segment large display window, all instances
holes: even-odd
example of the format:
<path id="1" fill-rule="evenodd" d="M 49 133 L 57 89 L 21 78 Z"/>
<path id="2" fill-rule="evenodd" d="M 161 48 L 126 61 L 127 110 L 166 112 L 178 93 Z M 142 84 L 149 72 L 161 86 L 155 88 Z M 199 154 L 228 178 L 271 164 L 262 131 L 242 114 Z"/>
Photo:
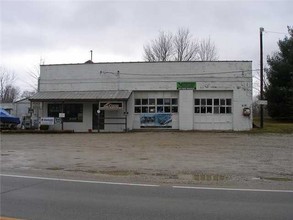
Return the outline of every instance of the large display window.
<path id="1" fill-rule="evenodd" d="M 69 103 L 71 104 L 63 104 L 63 111 L 62 108 L 62 104 L 48 104 L 48 117 L 59 117 L 59 113 L 65 113 L 65 118 L 62 120 L 65 122 L 82 122 L 83 120 L 83 104 L 73 104 Z"/>

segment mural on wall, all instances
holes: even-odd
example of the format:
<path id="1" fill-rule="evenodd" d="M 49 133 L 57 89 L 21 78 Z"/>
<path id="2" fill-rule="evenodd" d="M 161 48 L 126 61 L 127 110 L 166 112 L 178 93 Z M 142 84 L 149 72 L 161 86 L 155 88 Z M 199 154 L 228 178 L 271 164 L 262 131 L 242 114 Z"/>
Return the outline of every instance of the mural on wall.
<path id="1" fill-rule="evenodd" d="M 151 113 L 147 114 L 141 114 L 140 119 L 141 128 L 148 127 L 153 127 L 160 128 L 158 127 L 168 128 L 172 128 L 172 114 L 168 113 L 166 114 L 165 112 L 164 114 L 160 113 L 156 113 L 152 114 Z"/>

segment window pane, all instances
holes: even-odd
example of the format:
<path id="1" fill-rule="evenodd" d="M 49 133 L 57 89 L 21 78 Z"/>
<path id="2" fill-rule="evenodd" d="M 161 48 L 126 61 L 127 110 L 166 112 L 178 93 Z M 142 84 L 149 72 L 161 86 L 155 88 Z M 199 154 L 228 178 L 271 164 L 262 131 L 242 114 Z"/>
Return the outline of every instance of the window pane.
<path id="1" fill-rule="evenodd" d="M 148 99 L 142 99 L 142 105 L 148 105 Z"/>
<path id="2" fill-rule="evenodd" d="M 83 118 L 83 114 L 82 113 L 78 113 L 77 116 L 77 121 L 82 122 Z"/>
<path id="3" fill-rule="evenodd" d="M 214 114 L 219 114 L 219 107 L 214 107 Z"/>
<path id="4" fill-rule="evenodd" d="M 207 107 L 207 113 L 212 113 L 212 107 Z"/>
<path id="5" fill-rule="evenodd" d="M 149 113 L 155 113 L 155 107 L 149 107 Z"/>
<path id="6" fill-rule="evenodd" d="M 165 106 L 164 109 L 165 114 L 166 113 L 170 112 L 170 107 L 169 106 Z"/>
<path id="7" fill-rule="evenodd" d="M 228 114 L 232 113 L 232 108 L 230 107 L 226 107 L 226 113 Z"/>
<path id="8" fill-rule="evenodd" d="M 135 107 L 135 113 L 141 113 L 141 107 Z"/>
<path id="9" fill-rule="evenodd" d="M 135 105 L 141 105 L 141 99 L 135 99 Z"/>
<path id="10" fill-rule="evenodd" d="M 219 99 L 214 99 L 214 105 L 219 105 Z"/>
<path id="11" fill-rule="evenodd" d="M 201 107 L 201 113 L 206 113 L 206 107 Z"/>
<path id="12" fill-rule="evenodd" d="M 171 100 L 168 98 L 166 99 L 164 99 L 164 105 L 170 105 L 171 104 Z"/>
<path id="13" fill-rule="evenodd" d="M 195 99 L 195 105 L 200 105 L 200 99 Z"/>
<path id="14" fill-rule="evenodd" d="M 206 99 L 201 99 L 201 105 L 206 105 Z"/>
<path id="15" fill-rule="evenodd" d="M 220 99 L 220 105 L 225 105 L 225 99 Z"/>
<path id="16" fill-rule="evenodd" d="M 178 111 L 178 107 L 176 106 L 172 106 L 172 113 L 177 113 Z"/>
<path id="17" fill-rule="evenodd" d="M 83 120 L 83 105 L 81 104 L 64 104 L 64 110 L 65 116 L 64 121 L 67 122 L 82 122 Z"/>
<path id="18" fill-rule="evenodd" d="M 163 105 L 163 99 L 157 99 L 157 105 Z"/>
<path id="19" fill-rule="evenodd" d="M 220 107 L 220 113 L 223 114 L 225 113 L 225 107 Z"/>
<path id="20" fill-rule="evenodd" d="M 207 99 L 207 105 L 212 105 L 212 99 Z"/>
<path id="21" fill-rule="evenodd" d="M 173 100 L 172 98 L 172 105 L 178 105 L 178 99 L 174 98 Z"/>
<path id="22" fill-rule="evenodd" d="M 148 113 L 148 107 L 142 107 L 142 113 Z"/>
<path id="23" fill-rule="evenodd" d="M 149 99 L 149 105 L 155 105 L 155 99 Z"/>
<path id="24" fill-rule="evenodd" d="M 62 105 L 60 104 L 48 104 L 48 117 L 59 117 L 59 113 L 62 113 Z"/>
<path id="25" fill-rule="evenodd" d="M 231 99 L 226 99 L 226 105 L 231 105 Z"/>
<path id="26" fill-rule="evenodd" d="M 163 111 L 163 106 L 157 106 L 157 113 L 162 113 Z"/>
<path id="27" fill-rule="evenodd" d="M 200 113 L 200 107 L 195 107 L 195 113 Z"/>

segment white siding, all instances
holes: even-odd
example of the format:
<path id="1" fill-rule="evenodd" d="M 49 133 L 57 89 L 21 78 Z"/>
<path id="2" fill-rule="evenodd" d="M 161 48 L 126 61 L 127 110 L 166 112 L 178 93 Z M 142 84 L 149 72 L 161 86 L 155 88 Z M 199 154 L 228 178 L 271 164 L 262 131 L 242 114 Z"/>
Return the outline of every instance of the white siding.
<path id="1" fill-rule="evenodd" d="M 40 84 L 40 91 L 72 91 L 123 90 L 134 91 L 127 102 L 127 125 L 128 129 L 139 129 L 141 125 L 140 122 L 140 114 L 134 112 L 134 102 L 135 98 L 178 98 L 178 113 L 172 113 L 172 129 L 189 130 L 248 130 L 252 128 L 252 116 L 248 117 L 243 116 L 242 113 L 244 107 L 252 108 L 252 63 L 245 61 L 216 61 L 214 62 L 166 62 L 150 63 L 146 62 L 128 63 L 106 63 L 84 64 L 56 65 L 45 65 L 41 66 Z M 223 97 L 232 99 L 232 114 L 219 115 L 209 114 L 194 114 L 194 98 L 197 97 Z M 64 123 L 64 129 L 73 129 L 76 131 L 87 131 L 92 128 L 92 103 L 88 103 L 84 102 L 83 122 L 69 123 Z M 177 82 L 196 82 L 196 90 L 177 90 Z M 106 125 L 105 130 L 109 131 L 124 130 L 124 125 Z M 115 116 L 121 116 L 125 112 L 106 112 L 106 117 Z M 45 107 L 42 114 L 46 117 L 47 111 Z"/>
<path id="2" fill-rule="evenodd" d="M 193 90 L 180 90 L 179 93 L 179 129 L 182 130 L 192 130 L 193 128 Z"/>
<path id="3" fill-rule="evenodd" d="M 216 82 L 220 84 L 228 82 L 232 82 L 232 86 L 236 82 L 251 82 L 251 62 L 171 62 L 145 63 L 106 63 L 86 64 L 64 65 L 47 65 L 41 66 L 40 87 L 40 91 L 79 91 L 102 90 L 111 90 L 150 91 L 159 90 L 157 91 L 176 90 L 176 82 L 183 81 L 195 81 L 199 83 L 203 83 L 208 88 L 210 82 Z M 231 89 L 231 83 L 227 86 Z"/>

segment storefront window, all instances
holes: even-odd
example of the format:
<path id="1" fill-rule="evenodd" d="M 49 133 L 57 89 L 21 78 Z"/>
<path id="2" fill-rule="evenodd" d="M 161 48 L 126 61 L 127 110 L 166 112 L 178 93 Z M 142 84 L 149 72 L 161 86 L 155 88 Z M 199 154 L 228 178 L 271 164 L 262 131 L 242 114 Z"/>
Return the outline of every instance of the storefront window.
<path id="1" fill-rule="evenodd" d="M 59 117 L 59 113 L 62 113 L 62 105 L 60 104 L 48 104 L 48 117 Z"/>
<path id="2" fill-rule="evenodd" d="M 65 122 L 82 122 L 83 120 L 83 105 L 81 104 L 64 104 L 63 107 L 63 112 L 62 109 L 62 104 L 48 104 L 48 117 L 59 117 L 59 113 L 65 113 L 64 123 Z"/>

